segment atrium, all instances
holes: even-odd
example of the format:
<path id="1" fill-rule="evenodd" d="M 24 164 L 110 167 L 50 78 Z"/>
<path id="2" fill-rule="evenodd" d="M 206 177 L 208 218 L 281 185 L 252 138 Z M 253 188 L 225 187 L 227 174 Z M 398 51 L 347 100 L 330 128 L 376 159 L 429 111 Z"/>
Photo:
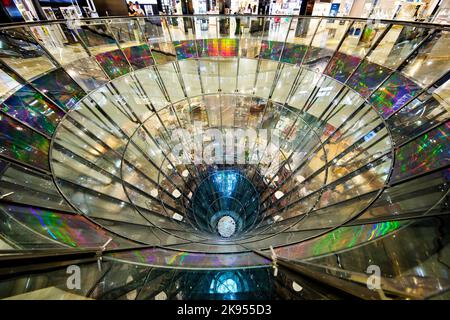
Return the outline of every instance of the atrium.
<path id="1" fill-rule="evenodd" d="M 450 299 L 450 233 L 449 202 L 450 26 L 446 23 L 346 17 L 249 15 L 208 15 L 158 15 L 143 17 L 106 17 L 5 23 L 0 25 L 0 299 L 210 300 L 269 299 Z"/>

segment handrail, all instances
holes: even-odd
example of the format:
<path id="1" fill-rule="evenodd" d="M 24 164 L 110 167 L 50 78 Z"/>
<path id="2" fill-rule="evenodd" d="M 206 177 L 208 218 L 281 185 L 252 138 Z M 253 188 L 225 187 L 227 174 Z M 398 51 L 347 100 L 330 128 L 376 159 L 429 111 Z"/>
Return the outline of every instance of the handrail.
<path id="1" fill-rule="evenodd" d="M 0 279 L 16 276 L 21 274 L 34 272 L 58 268 L 69 265 L 93 262 L 97 261 L 101 256 L 101 252 L 97 249 L 72 249 L 74 250 L 56 251 L 53 254 L 49 253 L 7 255 L 5 256 L 0 255 Z"/>
<path id="2" fill-rule="evenodd" d="M 26 22 L 18 22 L 4 23 L 0 24 L 0 29 L 7 28 L 12 28 L 24 26 L 38 26 L 65 23 L 72 23 L 80 21 L 85 22 L 93 22 L 107 20 L 118 20 L 122 19 L 131 20 L 154 20 L 164 18 L 198 18 L 202 19 L 207 18 L 254 18 L 272 18 L 279 17 L 277 18 L 308 19 L 322 19 L 339 20 L 358 21 L 362 22 L 373 21 L 386 24 L 392 23 L 398 25 L 406 25 L 419 26 L 440 29 L 446 29 L 450 28 L 450 24 L 447 24 L 428 22 L 401 20 L 383 19 L 374 18 L 354 17 L 319 16 L 311 15 L 312 16 L 292 15 L 252 15 L 238 14 L 234 15 L 214 14 L 196 14 L 190 15 L 158 15 L 142 17 L 116 16 L 98 17 L 92 18 L 66 19 L 46 20 Z"/>
<path id="3" fill-rule="evenodd" d="M 357 298 L 369 300 L 377 299 L 392 299 L 387 297 L 386 293 L 397 299 L 423 299 L 424 297 L 417 294 L 404 292 L 394 286 L 392 281 L 384 277 L 380 277 L 381 281 L 381 288 L 377 290 L 372 290 L 367 287 L 367 281 L 369 275 L 361 273 L 333 268 L 302 261 L 291 261 L 275 256 L 270 256 L 260 251 L 254 251 L 254 253 L 266 258 L 272 260 L 274 269 L 280 266 L 320 283 L 351 295 Z"/>

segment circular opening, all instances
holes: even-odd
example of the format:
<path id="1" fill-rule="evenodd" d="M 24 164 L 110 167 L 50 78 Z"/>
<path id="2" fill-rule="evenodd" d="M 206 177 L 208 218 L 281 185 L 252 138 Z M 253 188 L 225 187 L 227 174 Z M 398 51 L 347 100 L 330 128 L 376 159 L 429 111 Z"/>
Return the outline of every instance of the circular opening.
<path id="1" fill-rule="evenodd" d="M 227 238 L 231 237 L 235 232 L 236 230 L 236 223 L 234 219 L 230 216 L 227 215 L 220 218 L 218 222 L 217 227 L 218 232 L 222 237 Z"/>

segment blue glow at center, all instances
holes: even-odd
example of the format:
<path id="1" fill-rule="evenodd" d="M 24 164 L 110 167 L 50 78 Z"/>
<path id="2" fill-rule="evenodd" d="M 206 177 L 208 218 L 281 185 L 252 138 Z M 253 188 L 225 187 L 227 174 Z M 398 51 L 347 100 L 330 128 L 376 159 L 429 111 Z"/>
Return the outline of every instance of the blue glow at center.
<path id="1" fill-rule="evenodd" d="M 213 181 L 215 186 L 219 192 L 226 196 L 230 196 L 234 191 L 236 187 L 238 179 L 238 173 L 233 171 L 220 171 L 222 172 L 217 172 L 213 177 Z"/>

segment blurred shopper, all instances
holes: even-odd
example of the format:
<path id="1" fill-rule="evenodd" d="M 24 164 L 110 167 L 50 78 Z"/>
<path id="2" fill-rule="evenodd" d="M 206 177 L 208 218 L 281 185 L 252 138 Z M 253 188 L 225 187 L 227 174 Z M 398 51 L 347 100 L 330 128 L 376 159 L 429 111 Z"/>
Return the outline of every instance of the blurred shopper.
<path id="1" fill-rule="evenodd" d="M 280 28 L 281 18 L 279 16 L 275 16 L 274 19 L 274 28 L 275 30 Z M 275 13 L 275 15 L 279 15 L 281 13 L 277 10 Z"/>
<path id="2" fill-rule="evenodd" d="M 135 11 L 134 6 L 131 0 L 130 2 L 129 0 L 128 5 L 128 15 L 131 16 L 136 16 L 137 14 L 136 9 Z"/>
<path id="3" fill-rule="evenodd" d="M 136 1 L 134 5 L 134 9 L 136 13 L 136 16 L 145 16 L 145 14 L 143 10 L 137 1 Z"/>

